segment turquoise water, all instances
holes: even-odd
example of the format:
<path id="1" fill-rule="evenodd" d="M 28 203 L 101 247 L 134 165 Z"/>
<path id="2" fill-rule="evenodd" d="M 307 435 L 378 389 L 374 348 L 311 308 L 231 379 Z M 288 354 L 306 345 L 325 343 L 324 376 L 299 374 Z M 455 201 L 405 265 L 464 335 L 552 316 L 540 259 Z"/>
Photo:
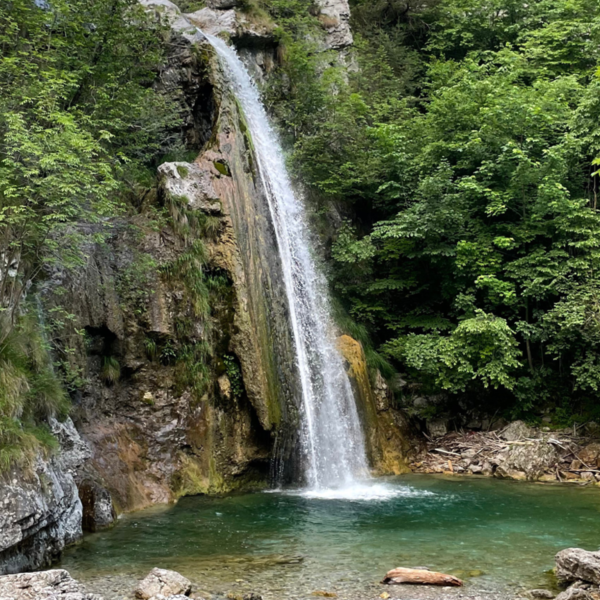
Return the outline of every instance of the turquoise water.
<path id="1" fill-rule="evenodd" d="M 192 579 L 201 589 L 213 594 L 253 590 L 269 598 L 308 598 L 314 590 L 336 591 L 340 598 L 375 598 L 382 590 L 376 584 L 389 569 L 399 566 L 422 566 L 463 576 L 471 589 L 494 591 L 548 585 L 555 552 L 566 547 L 577 546 L 592 550 L 600 549 L 600 490 L 596 488 L 576 488 L 472 478 L 451 478 L 421 475 L 410 475 L 384 481 L 390 498 L 370 501 L 308 498 L 290 493 L 258 493 L 214 498 L 200 497 L 184 498 L 175 506 L 155 508 L 123 517 L 114 529 L 86 537 L 83 543 L 66 554 L 61 565 L 82 581 L 100 583 L 105 577 L 142 576 L 153 567 L 173 568 Z"/>

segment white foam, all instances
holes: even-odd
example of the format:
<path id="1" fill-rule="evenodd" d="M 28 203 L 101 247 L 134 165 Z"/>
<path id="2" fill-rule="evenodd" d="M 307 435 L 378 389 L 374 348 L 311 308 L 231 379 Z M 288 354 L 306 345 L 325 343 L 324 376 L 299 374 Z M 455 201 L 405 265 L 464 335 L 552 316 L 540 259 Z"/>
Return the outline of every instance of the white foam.
<path id="1" fill-rule="evenodd" d="M 347 487 L 331 488 L 309 488 L 297 490 L 288 490 L 283 493 L 311 499 L 330 500 L 365 501 L 383 501 L 400 497 L 417 497 L 434 496 L 435 494 L 427 490 L 417 490 L 408 486 L 395 486 L 377 483 L 357 483 Z"/>

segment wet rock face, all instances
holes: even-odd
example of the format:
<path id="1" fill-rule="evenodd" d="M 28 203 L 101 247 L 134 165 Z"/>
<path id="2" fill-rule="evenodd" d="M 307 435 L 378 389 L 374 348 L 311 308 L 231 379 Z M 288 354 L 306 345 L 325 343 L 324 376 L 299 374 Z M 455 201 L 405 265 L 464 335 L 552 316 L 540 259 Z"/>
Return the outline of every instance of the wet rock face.
<path id="1" fill-rule="evenodd" d="M 64 547 L 78 540 L 81 536 L 82 507 L 75 482 L 75 471 L 89 455 L 89 450 L 77 433 L 71 421 L 63 423 L 53 422 L 53 428 L 62 430 L 57 436 L 64 450 L 48 461 L 39 456 L 30 469 L 14 469 L 0 479 L 0 573 L 15 573 L 20 571 L 36 569 L 48 565 L 59 556 Z"/>
<path id="2" fill-rule="evenodd" d="M 24 573 L 0 577 L 0 600 L 102 600 L 101 596 L 87 593 L 84 587 L 72 578 L 66 570 L 57 569 L 36 573 Z"/>
<path id="3" fill-rule="evenodd" d="M 363 426 L 369 459 L 372 467 L 381 475 L 399 474 L 408 471 L 408 460 L 418 444 L 411 434 L 406 415 L 393 407 L 393 395 L 379 371 L 375 376 L 372 383 L 363 349 L 360 343 L 349 336 L 345 335 L 338 339 L 338 348 L 346 363 L 350 380 Z"/>
<path id="4" fill-rule="evenodd" d="M 78 484 L 79 495 L 82 505 L 82 529 L 87 532 L 96 532 L 111 526 L 114 522 L 116 518 L 116 513 L 111 496 L 109 491 L 95 480 L 90 478 L 86 478 Z"/>

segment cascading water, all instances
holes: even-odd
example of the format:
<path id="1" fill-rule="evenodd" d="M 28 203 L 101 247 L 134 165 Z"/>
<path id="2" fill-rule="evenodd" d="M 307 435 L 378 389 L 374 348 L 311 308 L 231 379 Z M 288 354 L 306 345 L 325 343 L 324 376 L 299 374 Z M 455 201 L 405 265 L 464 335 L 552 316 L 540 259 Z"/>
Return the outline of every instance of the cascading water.
<path id="1" fill-rule="evenodd" d="M 314 492 L 328 490 L 353 488 L 357 479 L 368 477 L 368 467 L 362 430 L 351 386 L 341 357 L 337 351 L 325 282 L 312 257 L 303 204 L 294 192 L 285 164 L 283 150 L 267 116 L 258 91 L 245 67 L 233 49 L 219 38 L 204 34 L 217 53 L 229 84 L 243 111 L 253 141 L 259 174 L 267 200 L 275 231 L 283 272 L 302 394 L 300 442 L 306 486 Z"/>

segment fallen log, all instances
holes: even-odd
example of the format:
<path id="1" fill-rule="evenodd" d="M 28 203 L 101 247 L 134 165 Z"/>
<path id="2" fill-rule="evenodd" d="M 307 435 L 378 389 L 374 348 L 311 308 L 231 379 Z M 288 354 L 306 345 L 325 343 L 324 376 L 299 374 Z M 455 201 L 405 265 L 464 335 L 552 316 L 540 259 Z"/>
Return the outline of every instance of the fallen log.
<path id="1" fill-rule="evenodd" d="M 463 582 L 459 579 L 451 575 L 436 572 L 422 569 L 397 568 L 388 572 L 382 582 L 384 584 L 394 585 L 395 584 L 414 584 L 427 585 L 450 586 L 462 586 Z"/>

